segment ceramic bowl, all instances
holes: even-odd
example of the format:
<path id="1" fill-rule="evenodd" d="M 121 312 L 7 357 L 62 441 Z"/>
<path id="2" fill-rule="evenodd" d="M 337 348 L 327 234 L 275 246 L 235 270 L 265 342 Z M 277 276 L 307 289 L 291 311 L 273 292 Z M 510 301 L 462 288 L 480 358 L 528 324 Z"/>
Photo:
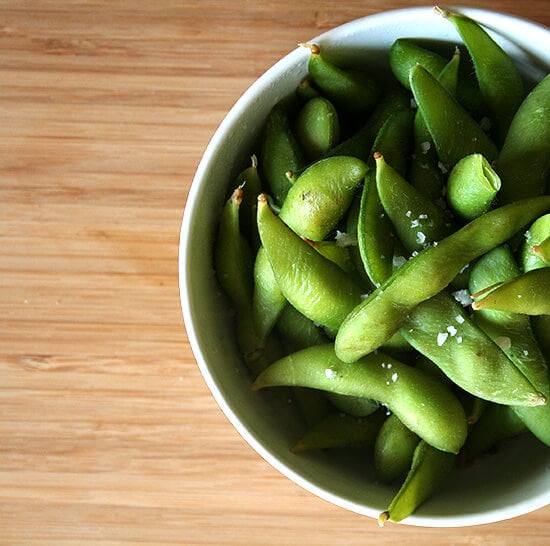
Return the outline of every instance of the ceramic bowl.
<path id="1" fill-rule="evenodd" d="M 387 507 L 396 489 L 378 483 L 370 470 L 343 454 L 322 452 L 293 454 L 289 449 L 303 430 L 291 407 L 275 412 L 266 393 L 249 391 L 251 380 L 236 350 L 232 322 L 213 268 L 212 252 L 217 223 L 229 181 L 248 163 L 251 151 L 269 111 L 275 103 L 292 92 L 307 71 L 308 50 L 298 47 L 266 72 L 238 99 L 213 136 L 198 167 L 187 200 L 181 230 L 179 265 L 181 301 L 187 334 L 198 365 L 213 396 L 227 417 L 247 442 L 277 470 L 310 492 L 340 507 L 374 518 Z M 550 450 L 530 436 L 510 443 L 496 455 L 451 475 L 440 491 L 403 522 L 410 525 L 434 527 L 460 527 L 495 522 L 524 514 L 550 504 Z M 451 24 L 436 13 L 431 6 L 382 12 L 350 22 L 316 37 L 296 36 L 296 42 L 315 42 L 345 58 L 366 59 L 370 62 L 387 63 L 388 49 L 398 37 L 420 37 L 458 43 L 459 38 Z M 456 8 L 491 28 L 495 38 L 515 60 L 526 75 L 539 79 L 548 72 L 550 65 L 550 30 L 534 23 L 506 15 L 478 9 Z"/>

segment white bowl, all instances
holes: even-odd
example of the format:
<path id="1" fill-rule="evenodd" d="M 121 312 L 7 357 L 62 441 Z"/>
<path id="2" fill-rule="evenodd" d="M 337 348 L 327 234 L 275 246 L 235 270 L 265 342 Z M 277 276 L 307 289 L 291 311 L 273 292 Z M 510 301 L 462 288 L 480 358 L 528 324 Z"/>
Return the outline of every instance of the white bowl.
<path id="1" fill-rule="evenodd" d="M 247 164 L 253 145 L 271 107 L 294 90 L 307 71 L 308 51 L 298 47 L 259 78 L 234 105 L 213 136 L 199 165 L 188 196 L 181 230 L 179 263 L 181 302 L 188 337 L 199 367 L 214 397 L 225 414 L 247 442 L 276 469 L 307 490 L 332 503 L 375 519 L 387 506 L 396 490 L 376 482 L 371 472 L 342 455 L 321 453 L 292 454 L 289 449 L 297 439 L 301 429 L 293 424 L 292 411 L 274 412 L 267 397 L 261 392 L 250 392 L 250 379 L 236 350 L 231 322 L 213 270 L 212 250 L 216 226 L 230 180 Z M 501 453 L 465 470 L 455 471 L 443 489 L 403 522 L 411 525 L 437 527 L 461 527 L 494 522 L 526 514 L 550 503 L 550 450 L 531 437 L 510 443 Z M 353 55 L 386 62 L 389 47 L 398 37 L 421 37 L 459 42 L 458 35 L 450 23 L 434 12 L 432 6 L 389 11 L 362 18 L 336 28 L 310 40 L 345 57 Z M 545 27 L 515 17 L 478 9 L 455 8 L 497 31 L 495 38 L 514 58 L 525 73 L 539 79 L 548 72 L 550 65 L 550 31 Z M 306 41 L 308 36 L 296 36 L 296 43 Z"/>

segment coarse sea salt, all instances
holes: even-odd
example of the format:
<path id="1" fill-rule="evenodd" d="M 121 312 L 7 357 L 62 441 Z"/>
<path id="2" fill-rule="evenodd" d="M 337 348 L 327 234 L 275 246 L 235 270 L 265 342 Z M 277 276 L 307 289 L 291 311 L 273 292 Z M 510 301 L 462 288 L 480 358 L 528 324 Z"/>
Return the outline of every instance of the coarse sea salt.
<path id="1" fill-rule="evenodd" d="M 463 289 L 453 292 L 452 294 L 456 301 L 458 302 L 465 307 L 471 304 L 473 301 L 468 290 L 467 289 Z"/>
<path id="2" fill-rule="evenodd" d="M 328 369 L 325 369 L 325 376 L 329 379 L 333 379 L 337 376 L 337 372 L 334 370 L 330 368 L 326 368 Z"/>
<path id="3" fill-rule="evenodd" d="M 438 346 L 442 346 L 446 341 L 449 335 L 447 332 L 442 332 L 437 334 L 437 344 Z"/>

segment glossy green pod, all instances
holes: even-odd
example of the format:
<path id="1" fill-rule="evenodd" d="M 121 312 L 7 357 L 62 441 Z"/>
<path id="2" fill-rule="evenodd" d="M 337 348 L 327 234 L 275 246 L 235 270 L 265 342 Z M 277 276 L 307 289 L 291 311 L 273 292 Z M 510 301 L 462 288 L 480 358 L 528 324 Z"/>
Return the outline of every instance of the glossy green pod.
<path id="1" fill-rule="evenodd" d="M 412 146 L 412 125 L 414 118 L 414 114 L 411 110 L 403 109 L 390 114 L 380 129 L 372 147 L 372 152 L 369 159 L 369 169 L 366 174 L 363 186 L 357 223 L 357 235 L 359 252 L 366 272 L 372 283 L 376 286 L 383 282 L 392 272 L 395 246 L 395 235 L 393 226 L 382 205 L 376 185 L 376 169 L 373 157 L 373 153 L 382 153 L 387 155 L 391 163 L 397 171 L 404 173 Z"/>
<path id="2" fill-rule="evenodd" d="M 472 305 L 473 310 L 490 309 L 529 315 L 550 315 L 550 268 L 546 267 L 529 271 L 513 279 L 493 285 L 471 296 L 476 300 Z"/>
<path id="3" fill-rule="evenodd" d="M 442 450 L 457 453 L 465 441 L 467 430 L 466 418 L 463 408 L 450 389 L 433 376 L 402 363 L 380 351 L 373 353 L 350 365 L 343 362 L 336 357 L 332 343 L 308 348 L 282 358 L 265 369 L 256 379 L 252 386 L 253 390 L 277 386 L 301 386 L 349 395 L 370 398 L 383 404 L 409 428 L 429 443 Z"/>
<path id="4" fill-rule="evenodd" d="M 258 225 L 261 241 L 265 248 L 278 285 L 286 298 L 293 306 L 310 319 L 329 328 L 338 328 L 351 309 L 361 300 L 362 290 L 340 267 L 324 257 L 293 231 L 278 217 L 272 212 L 264 195 L 258 197 Z"/>
<path id="5" fill-rule="evenodd" d="M 334 156 L 317 161 L 305 170 L 298 178 L 288 193 L 280 211 L 279 217 L 292 229 L 301 236 L 314 241 L 322 241 L 330 231 L 334 229 L 349 207 L 356 189 L 363 181 L 367 168 L 366 164 L 357 158 L 346 156 Z"/>
<path id="6" fill-rule="evenodd" d="M 430 199 L 415 188 L 387 163 L 383 154 L 375 153 L 376 167 L 376 184 L 379 196 L 384 210 L 389 217 L 398 236 L 403 245 L 408 252 L 417 252 L 442 239 L 450 234 L 454 227 L 446 213 Z"/>
<path id="7" fill-rule="evenodd" d="M 453 212 L 464 220 L 469 221 L 486 212 L 490 209 L 501 186 L 500 178 L 493 168 L 484 156 L 476 153 L 462 158 L 454 167 L 450 173 L 447 183 L 447 199 Z"/>
<path id="8" fill-rule="evenodd" d="M 310 49 L 310 56 L 308 64 L 308 71 L 316 85 L 326 97 L 343 110 L 362 113 L 370 111 L 379 99 L 381 90 L 375 79 L 364 72 L 341 67 L 328 60 L 317 44 L 300 44 Z"/>
<path id="9" fill-rule="evenodd" d="M 340 126 L 338 113 L 332 103 L 324 97 L 319 96 L 309 100 L 301 107 L 294 125 L 296 137 L 307 162 L 312 162 L 322 157 L 338 143 L 340 138 Z"/>
<path id="10" fill-rule="evenodd" d="M 432 496 L 439 488 L 454 466 L 456 459 L 455 455 L 436 449 L 424 441 L 420 441 L 414 453 L 412 464 L 405 481 L 391 502 L 387 510 L 380 514 L 378 522 L 381 527 L 387 521 L 400 522 L 415 512 L 419 506 Z"/>
<path id="11" fill-rule="evenodd" d="M 391 483 L 405 475 L 411 465 L 414 452 L 420 440 L 418 436 L 404 425 L 394 414 L 391 414 L 381 426 L 375 441 L 373 453 L 374 464 L 377 477 L 384 483 Z"/>
<path id="12" fill-rule="evenodd" d="M 488 161 L 493 161 L 497 155 L 497 150 L 496 146 L 470 114 L 464 109 L 442 84 L 421 66 L 417 65 L 410 71 L 410 83 L 414 98 L 427 126 L 437 151 L 441 164 L 441 168 L 449 172 L 460 159 L 472 153 L 480 153 L 486 157 Z"/>
<path id="13" fill-rule="evenodd" d="M 257 253 L 254 265 L 254 283 L 252 311 L 260 339 L 264 340 L 274 327 L 287 303 L 287 301 L 277 283 L 268 257 L 264 247 L 260 247 Z"/>
<path id="14" fill-rule="evenodd" d="M 378 348 L 396 332 L 416 305 L 432 297 L 446 287 L 467 264 L 510 238 L 540 215 L 550 211 L 550 196 L 519 201 L 493 210 L 477 218 L 439 242 L 437 246 L 431 246 L 413 257 L 364 300 L 353 309 L 341 324 L 335 340 L 336 355 L 344 361 L 352 362 Z"/>
<path id="15" fill-rule="evenodd" d="M 290 352 L 294 352 L 312 345 L 327 343 L 329 341 L 320 327 L 301 313 L 291 305 L 286 305 L 278 319 L 276 324 L 276 328 L 280 335 L 284 344 Z"/>
<path id="16" fill-rule="evenodd" d="M 215 268 L 218 280 L 226 293 L 239 313 L 250 313 L 253 291 L 253 256 L 248 242 L 240 230 L 240 208 L 244 194 L 244 190 L 240 185 L 232 193 L 223 208 L 219 223 L 214 252 Z"/>
<path id="17" fill-rule="evenodd" d="M 276 204 L 280 206 L 284 201 L 288 192 L 292 185 L 291 181 L 287 176 L 288 171 L 298 171 L 304 164 L 303 154 L 294 133 L 289 115 L 283 103 L 277 103 L 270 112 L 266 121 L 262 138 L 259 159 L 261 174 Z"/>
<path id="18" fill-rule="evenodd" d="M 471 321 L 461 305 L 449 294 L 442 292 L 413 308 L 400 331 L 404 338 L 419 352 L 436 364 L 451 381 L 467 392 L 479 398 L 501 404 L 530 405 L 543 405 L 547 398 L 518 369 L 500 348 L 477 326 Z"/>
<path id="19" fill-rule="evenodd" d="M 522 76 L 513 60 L 478 22 L 462 14 L 438 8 L 439 13 L 450 21 L 454 26 L 463 40 L 471 56 L 481 92 L 494 120 L 499 141 L 503 142 L 513 117 L 515 113 L 525 96 L 525 87 Z"/>
<path id="20" fill-rule="evenodd" d="M 418 64 L 422 66 L 433 76 L 437 78 L 445 67 L 452 51 L 447 51 L 442 54 L 435 50 L 434 44 L 413 38 L 403 37 L 395 40 L 390 49 L 390 68 L 397 79 L 406 89 L 410 89 L 409 72 Z M 484 114 L 486 110 L 477 81 L 467 73 L 461 73 L 456 84 L 456 90 L 458 101 L 476 118 Z M 465 68 L 469 63 L 469 59 L 465 58 L 465 62 L 461 63 Z M 462 52 L 460 57 L 465 57 Z"/>
<path id="21" fill-rule="evenodd" d="M 417 110 L 414 122 L 414 139 L 415 145 L 408 173 L 406 177 L 412 185 L 425 195 L 444 208 L 445 203 L 443 199 L 446 181 L 446 175 L 441 168 L 438 155 L 432 138 L 420 110 Z M 457 47 L 452 57 L 437 76 L 438 81 L 455 97 L 458 78 L 458 72 L 460 60 L 460 51 Z"/>
<path id="22" fill-rule="evenodd" d="M 540 195 L 548 191 L 547 180 L 550 167 L 550 124 L 548 120 L 550 116 L 550 75 L 548 75 L 535 86 L 519 107 L 512 121 L 505 140 L 495 163 L 495 169 L 501 178 L 502 184 L 498 200 L 502 203 L 509 203 L 519 199 Z"/>
<path id="23" fill-rule="evenodd" d="M 342 448 L 369 448 L 373 446 L 384 417 L 381 412 L 374 413 L 366 417 L 356 417 L 340 412 L 329 414 L 318 423 L 310 428 L 291 449 L 295 453 L 311 450 Z"/>
<path id="24" fill-rule="evenodd" d="M 534 335 L 529 317 L 523 314 L 489 309 L 479 309 L 472 314 L 472 319 L 502 350 L 508 357 L 539 391 L 550 397 L 550 389 L 547 364 Z M 508 245 L 503 245 L 494 249 L 483 256 L 472 267 L 469 282 L 470 293 L 476 293 L 498 282 L 506 281 L 517 277 L 521 272 L 513 254 Z"/>

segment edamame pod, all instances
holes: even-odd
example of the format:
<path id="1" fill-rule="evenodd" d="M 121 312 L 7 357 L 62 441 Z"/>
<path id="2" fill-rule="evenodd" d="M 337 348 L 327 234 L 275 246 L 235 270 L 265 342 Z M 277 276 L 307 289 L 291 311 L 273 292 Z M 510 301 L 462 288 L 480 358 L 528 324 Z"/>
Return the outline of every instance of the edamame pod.
<path id="1" fill-rule="evenodd" d="M 286 174 L 289 171 L 298 171 L 304 164 L 303 155 L 293 131 L 288 114 L 283 103 L 279 103 L 273 107 L 267 118 L 264 131 L 260 153 L 260 165 L 264 179 L 276 204 L 280 206 L 283 202 L 292 184 Z"/>
<path id="2" fill-rule="evenodd" d="M 357 228 L 358 247 L 365 270 L 371 281 L 376 287 L 392 273 L 395 244 L 395 233 L 391 222 L 383 208 L 376 185 L 375 168 L 372 153 L 369 159 L 370 168 L 365 177 L 361 198 Z M 398 172 L 402 172 L 406 170 L 407 159 L 412 145 L 412 124 L 414 117 L 413 111 L 403 109 L 391 114 L 381 128 L 373 144 L 372 152 L 388 154 L 390 161 Z"/>
<path id="3" fill-rule="evenodd" d="M 501 186 L 500 178 L 484 156 L 476 153 L 468 155 L 460 160 L 451 171 L 447 183 L 447 198 L 452 210 L 464 220 L 469 221 L 483 214 L 489 210 Z"/>
<path id="4" fill-rule="evenodd" d="M 547 182 L 547 178 L 550 167 L 550 124 L 548 120 L 550 116 L 550 75 L 548 75 L 535 86 L 519 107 L 513 119 L 502 147 L 495 163 L 495 169 L 501 178 L 502 186 L 498 196 L 501 203 L 509 203 L 519 199 L 544 194 Z"/>
<path id="5" fill-rule="evenodd" d="M 457 385 L 467 392 L 479 398 L 501 404 L 516 405 L 540 405 L 546 402 L 545 396 L 539 392 L 508 358 L 504 352 L 479 328 L 472 322 L 454 298 L 444 291 L 413 308 L 400 331 L 403 336 L 413 347 L 432 361 Z"/>
<path id="6" fill-rule="evenodd" d="M 446 176 L 441 169 L 438 155 L 432 138 L 420 110 L 417 110 L 414 122 L 414 133 L 415 147 L 408 174 L 408 179 L 412 185 L 443 208 L 445 204 L 443 198 L 446 181 Z M 460 57 L 460 50 L 456 48 L 452 58 L 437 76 L 438 81 L 455 97 L 458 78 L 458 72 Z"/>
<path id="7" fill-rule="evenodd" d="M 548 376 L 548 368 L 543 355 L 534 336 L 528 315 L 489 309 L 481 309 L 473 313 L 472 318 L 477 325 L 495 342 L 516 366 L 540 392 L 550 396 L 550 388 Z M 503 245 L 494 249 L 483 256 L 473 265 L 469 281 L 470 292 L 475 293 L 501 281 L 506 281 L 517 277 L 520 273 L 520 269 L 508 245 Z"/>
<path id="8" fill-rule="evenodd" d="M 370 398 L 384 404 L 409 428 L 432 445 L 442 450 L 457 453 L 465 441 L 467 430 L 466 418 L 463 407 L 450 390 L 433 376 L 404 364 L 378 350 L 351 365 L 344 363 L 336 357 L 332 343 L 311 347 L 284 357 L 268 367 L 257 377 L 252 386 L 253 390 L 276 386 L 302 386 L 349 395 Z"/>
<path id="9" fill-rule="evenodd" d="M 310 58 L 308 64 L 308 70 L 316 85 L 327 98 L 344 110 L 355 112 L 366 112 L 372 109 L 380 96 L 380 90 L 372 77 L 363 72 L 343 68 L 327 60 L 321 52 L 321 48 L 316 44 L 300 44 L 310 49 Z"/>
<path id="10" fill-rule="evenodd" d="M 339 266 L 326 259 L 295 233 L 278 217 L 270 209 L 266 196 L 262 194 L 258 199 L 258 225 L 261 241 L 265 248 L 278 285 L 286 298 L 293 306 L 310 319 L 329 328 L 338 328 L 345 317 L 361 299 L 362 289 Z"/>
<path id="11" fill-rule="evenodd" d="M 295 124 L 295 133 L 306 160 L 310 162 L 319 159 L 337 144 L 339 140 L 340 131 L 340 127 L 338 114 L 335 108 L 329 100 L 320 96 L 311 99 L 302 107 L 298 114 Z"/>
<path id="12" fill-rule="evenodd" d="M 239 313 L 248 313 L 251 309 L 253 286 L 253 258 L 251 250 L 247 241 L 241 232 L 239 212 L 244 194 L 244 189 L 240 186 L 234 190 L 224 206 L 220 220 L 214 253 L 217 278 L 225 292 L 229 297 Z"/>
<path id="13" fill-rule="evenodd" d="M 284 308 L 286 307 L 287 301 L 279 287 L 274 276 L 272 267 L 264 247 L 260 247 L 257 253 L 254 265 L 254 277 L 253 310 L 254 320 L 257 325 L 258 334 L 261 340 L 265 339 L 275 325 Z"/>
<path id="14" fill-rule="evenodd" d="M 472 295 L 475 300 L 471 307 L 475 310 L 484 309 L 490 309 L 529 315 L 545 315 L 550 314 L 550 268 L 546 267 L 529 271 L 513 279 L 493 285 Z"/>
<path id="15" fill-rule="evenodd" d="M 310 428 L 291 449 L 294 453 L 310 450 L 340 448 L 367 448 L 373 446 L 379 429 L 384 418 L 381 412 L 374 413 L 367 417 L 356 417 L 339 412 L 330 414 L 317 424 Z"/>
<path id="16" fill-rule="evenodd" d="M 480 153 L 486 157 L 488 161 L 493 161 L 497 155 L 497 149 L 495 145 L 474 119 L 432 75 L 421 66 L 417 65 L 410 71 L 410 84 L 415 100 L 424 119 L 436 148 L 441 164 L 441 168 L 447 171 L 453 168 L 460 159 L 472 153 Z"/>
<path id="17" fill-rule="evenodd" d="M 404 425 L 393 413 L 385 421 L 381 426 L 375 441 L 373 454 L 375 470 L 378 478 L 385 483 L 391 483 L 404 475 L 410 467 L 414 452 L 420 440 L 418 436 Z"/>
<path id="18" fill-rule="evenodd" d="M 442 55 L 434 50 L 435 44 L 431 42 L 427 43 L 418 39 L 402 37 L 394 41 L 390 49 L 390 66 L 393 73 L 398 80 L 406 89 L 410 89 L 409 75 L 411 71 L 418 63 L 437 79 L 448 62 L 448 54 L 452 52 L 446 52 Z M 486 109 L 475 77 L 470 79 L 469 74 L 461 73 L 456 84 L 456 90 L 458 101 L 475 117 L 483 115 Z M 469 64 L 465 62 L 463 66 Z"/>
<path id="19" fill-rule="evenodd" d="M 465 265 L 506 241 L 534 219 L 550 210 L 550 195 L 523 200 L 493 210 L 477 218 L 439 242 L 437 246 L 431 246 L 412 258 L 378 287 L 373 293 L 350 312 L 341 325 L 335 340 L 336 355 L 345 362 L 352 362 L 378 348 L 397 331 L 412 309 L 420 303 L 432 297 L 448 285 Z"/>
<path id="20" fill-rule="evenodd" d="M 316 241 L 322 241 L 342 218 L 350 205 L 356 188 L 362 183 L 367 169 L 366 163 L 356 158 L 347 156 L 336 156 L 319 160 L 306 169 L 298 178 L 288 193 L 280 211 L 279 217 L 283 221 L 300 236 Z"/>
<path id="21" fill-rule="evenodd" d="M 375 153 L 376 169 L 376 185 L 383 208 L 389 217 L 398 236 L 407 251 L 412 252 L 417 252 L 447 236 L 451 233 L 453 226 L 450 220 L 442 209 L 408 183 L 401 175 L 386 162 L 385 157 L 379 153 Z"/>
<path id="22" fill-rule="evenodd" d="M 399 522 L 415 512 L 420 505 L 433 495 L 450 472 L 454 465 L 456 458 L 452 453 L 446 453 L 431 446 L 426 441 L 420 441 L 414 453 L 411 468 L 405 481 L 385 512 L 381 513 L 378 519 L 379 526 L 383 526 L 386 521 Z"/>
<path id="23" fill-rule="evenodd" d="M 517 109 L 525 96 L 524 82 L 512 58 L 507 54 L 478 22 L 464 15 L 451 11 L 435 8 L 439 13 L 453 24 L 463 40 L 469 52 L 472 59 L 480 89 L 487 105 L 491 110 L 496 126 L 499 142 L 503 141 L 507 133 L 511 121 Z"/>

